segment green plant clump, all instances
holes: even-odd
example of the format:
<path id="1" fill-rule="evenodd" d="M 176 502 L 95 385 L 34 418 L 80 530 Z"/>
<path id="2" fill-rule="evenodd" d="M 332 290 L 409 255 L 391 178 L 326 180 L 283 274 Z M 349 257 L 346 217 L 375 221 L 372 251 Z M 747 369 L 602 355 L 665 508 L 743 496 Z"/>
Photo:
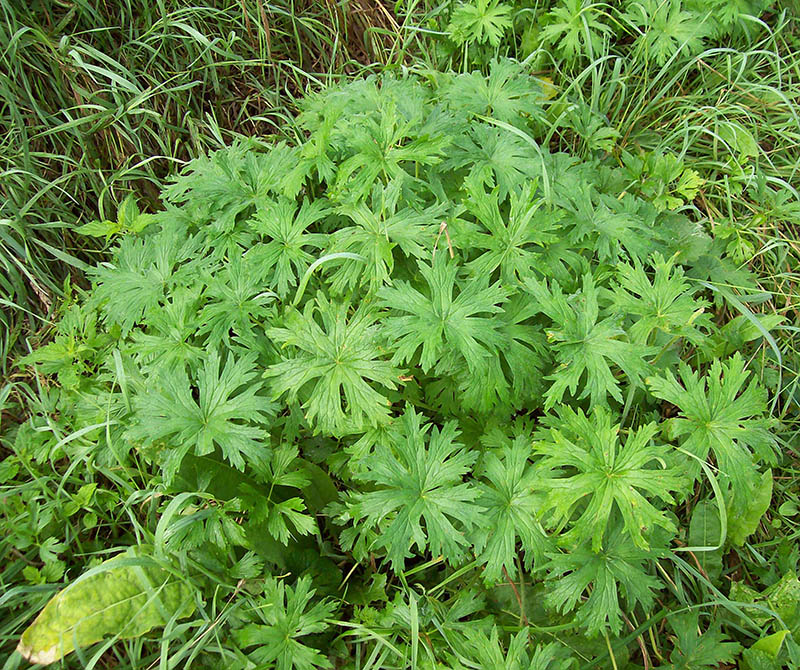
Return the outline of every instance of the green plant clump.
<path id="1" fill-rule="evenodd" d="M 729 255 L 728 240 L 714 237 L 680 205 L 696 195 L 698 182 L 690 173 L 668 200 L 632 157 L 620 163 L 599 146 L 580 157 L 551 152 L 545 142 L 548 87 L 514 61 L 497 60 L 484 75 L 384 76 L 329 89 L 306 100 L 300 119 L 305 138 L 264 152 L 243 142 L 194 161 L 163 193 L 164 210 L 149 216 L 126 204 L 129 225 L 103 231 L 116 241 L 112 259 L 91 270 L 92 289 L 65 306 L 54 340 L 25 359 L 58 382 L 48 389 L 51 406 L 18 429 L 15 456 L 2 464 L 6 480 L 30 463 L 69 460 L 145 481 L 142 491 L 129 490 L 133 532 L 116 538 L 118 544 L 150 546 L 155 561 L 184 580 L 172 590 L 193 602 L 150 616 L 168 627 L 179 659 L 190 667 L 289 668 L 688 668 L 713 667 L 739 657 L 742 642 L 774 618 L 775 632 L 800 626 L 800 617 L 764 592 L 728 594 L 738 576 L 723 565 L 723 555 L 755 532 L 772 493 L 770 468 L 782 460 L 781 428 L 770 411 L 780 399 L 780 354 L 769 332 L 781 319 L 752 313 L 754 278 Z M 798 650 L 789 637 L 746 652 L 769 659 Z M 58 548 L 51 547 L 49 575 L 29 570 L 28 579 L 59 580 Z M 707 613 L 723 604 L 729 613 L 725 629 Z M 83 497 L 100 496 L 102 480 Z M 757 616 L 741 602 L 761 603 Z"/>
<path id="2" fill-rule="evenodd" d="M 437 56 L 467 63 L 486 63 L 498 47 L 511 50 L 539 64 L 574 70 L 610 51 L 627 58 L 649 62 L 659 67 L 695 57 L 710 46 L 752 42 L 768 25 L 762 17 L 772 11 L 779 12 L 784 4 L 773 0 L 621 0 L 615 3 L 592 0 L 463 0 L 452 5 L 448 16 L 439 16 L 439 25 L 445 38 L 438 42 Z"/>

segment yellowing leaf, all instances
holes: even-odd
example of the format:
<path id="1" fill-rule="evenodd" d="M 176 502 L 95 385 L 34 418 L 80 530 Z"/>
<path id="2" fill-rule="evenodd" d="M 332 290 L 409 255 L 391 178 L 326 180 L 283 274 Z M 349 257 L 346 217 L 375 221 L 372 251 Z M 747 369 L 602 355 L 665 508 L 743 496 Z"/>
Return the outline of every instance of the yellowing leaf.
<path id="1" fill-rule="evenodd" d="M 153 628 L 166 625 L 170 620 L 186 617 L 195 610 L 190 589 L 138 549 L 131 549 L 127 553 L 104 562 L 83 575 L 51 599 L 33 623 L 23 633 L 17 651 L 31 663 L 48 664 L 56 662 L 76 648 L 88 646 L 106 637 L 131 638 L 140 636 Z"/>
<path id="2" fill-rule="evenodd" d="M 545 100 L 549 100 L 555 98 L 559 91 L 558 87 L 554 83 L 552 78 L 548 77 L 540 77 L 539 80 L 542 87 L 542 91 Z"/>

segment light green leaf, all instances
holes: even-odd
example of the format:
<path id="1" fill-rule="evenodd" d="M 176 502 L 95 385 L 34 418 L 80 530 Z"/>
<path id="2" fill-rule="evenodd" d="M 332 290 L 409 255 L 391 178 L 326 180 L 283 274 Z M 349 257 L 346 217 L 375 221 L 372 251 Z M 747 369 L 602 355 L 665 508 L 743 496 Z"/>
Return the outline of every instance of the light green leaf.
<path id="1" fill-rule="evenodd" d="M 110 237 L 120 231 L 121 227 L 117 222 L 106 220 L 95 220 L 75 228 L 75 232 L 84 235 L 96 237 Z"/>
<path id="2" fill-rule="evenodd" d="M 138 217 L 140 212 L 133 195 L 129 194 L 120 205 L 117 212 L 118 221 L 120 228 L 130 228 Z"/>
<path id="3" fill-rule="evenodd" d="M 764 626 L 777 614 L 781 621 L 796 635 L 800 629 L 800 616 L 797 612 L 800 608 L 800 582 L 794 572 L 788 572 L 777 582 L 761 593 L 741 582 L 734 582 L 731 587 L 729 599 L 734 602 L 756 604 L 762 607 L 758 609 L 747 608 L 748 615 L 758 626 Z"/>
<path id="4" fill-rule="evenodd" d="M 117 211 L 117 221 L 107 220 L 94 220 L 80 226 L 74 230 L 80 234 L 96 237 L 104 237 L 109 238 L 122 232 L 138 233 L 148 226 L 154 219 L 153 215 L 140 212 L 133 195 L 128 195 L 120 205 Z"/>
<path id="5" fill-rule="evenodd" d="M 766 470 L 760 480 L 751 491 L 751 495 L 747 497 L 743 511 L 729 509 L 728 514 L 729 523 L 728 530 L 728 537 L 735 546 L 742 546 L 748 536 L 755 532 L 761 519 L 767 510 L 771 501 L 773 481 L 771 470 Z"/>
<path id="6" fill-rule="evenodd" d="M 163 626 L 172 620 L 188 616 L 195 610 L 190 589 L 138 548 L 131 548 L 125 554 L 105 561 L 80 577 L 53 598 L 23 634 L 17 649 L 22 656 L 33 663 L 47 664 L 54 663 L 78 647 L 86 647 L 109 636 L 115 636 L 121 639 L 137 637 L 156 627 Z"/>
<path id="7" fill-rule="evenodd" d="M 760 639 L 751 647 L 767 654 L 773 658 L 777 658 L 779 651 L 786 636 L 791 631 L 787 630 L 782 630 Z"/>
<path id="8" fill-rule="evenodd" d="M 690 168 L 687 168 L 683 170 L 674 190 L 681 195 L 685 200 L 690 201 L 696 197 L 700 187 L 705 182 L 696 171 Z"/>
<path id="9" fill-rule="evenodd" d="M 794 572 L 788 572 L 779 581 L 763 592 L 762 596 L 766 599 L 767 605 L 778 614 L 786 625 L 793 631 L 794 636 L 800 631 L 800 617 L 798 613 L 800 606 L 800 582 Z"/>

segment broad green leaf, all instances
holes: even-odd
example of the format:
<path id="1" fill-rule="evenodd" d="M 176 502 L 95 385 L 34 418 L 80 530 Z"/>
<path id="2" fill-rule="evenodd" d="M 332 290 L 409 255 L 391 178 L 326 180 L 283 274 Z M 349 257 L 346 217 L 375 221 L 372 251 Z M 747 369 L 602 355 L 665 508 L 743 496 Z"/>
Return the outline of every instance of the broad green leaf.
<path id="1" fill-rule="evenodd" d="M 690 522 L 688 542 L 691 547 L 717 547 L 720 542 L 722 528 L 717 505 L 713 501 L 703 500 L 695 506 Z M 722 570 L 722 548 L 709 551 L 697 551 L 695 555 L 701 567 L 713 583 L 718 579 Z"/>
<path id="2" fill-rule="evenodd" d="M 773 634 L 763 637 L 753 644 L 752 648 L 764 652 L 773 658 L 777 658 L 784 640 L 790 631 L 784 629 Z"/>
<path id="3" fill-rule="evenodd" d="M 110 237 L 120 231 L 119 225 L 115 222 L 108 220 L 95 220 L 75 228 L 75 232 L 84 235 L 96 237 Z"/>
<path id="4" fill-rule="evenodd" d="M 788 572 L 777 582 L 760 594 L 753 588 L 742 582 L 736 582 L 732 584 L 729 597 L 731 601 L 745 603 L 757 604 L 777 614 L 795 635 L 800 631 L 800 582 L 794 572 Z M 747 616 L 761 627 L 773 619 L 773 615 L 766 611 L 747 608 Z"/>
<path id="5" fill-rule="evenodd" d="M 734 545 L 742 546 L 748 536 L 755 532 L 762 518 L 769 507 L 772 495 L 773 479 L 771 470 L 766 470 L 759 481 L 750 491 L 750 495 L 746 496 L 739 504 L 735 504 L 736 509 L 728 509 L 728 537 Z"/>
<path id="6" fill-rule="evenodd" d="M 117 213 L 117 221 L 107 220 L 93 220 L 74 229 L 80 234 L 96 237 L 104 237 L 109 238 L 121 232 L 139 233 L 154 220 L 154 215 L 140 213 L 133 194 L 126 197 L 119 207 Z"/>
<path id="7" fill-rule="evenodd" d="M 759 156 L 760 150 L 759 146 L 752 134 L 739 124 L 726 122 L 720 125 L 718 133 L 723 142 L 738 154 L 738 160 L 742 163 L 746 161 L 750 158 L 755 158 Z"/>
<path id="8" fill-rule="evenodd" d="M 299 467 L 310 482 L 302 487 L 303 496 L 308 507 L 312 512 L 319 512 L 328 504 L 337 499 L 338 495 L 337 489 L 330 475 L 318 466 L 306 460 L 299 459 Z"/>
<path id="9" fill-rule="evenodd" d="M 800 580 L 792 571 L 782 577 L 779 581 L 764 591 L 762 595 L 769 607 L 775 611 L 792 631 L 795 636 L 800 632 Z"/>
<path id="10" fill-rule="evenodd" d="M 194 610 L 191 589 L 138 548 L 132 548 L 125 554 L 108 560 L 83 575 L 55 596 L 23 634 L 17 649 L 27 659 L 33 663 L 48 664 L 56 662 L 75 649 L 88 646 L 107 637 L 115 636 L 121 639 L 138 637 L 154 628 L 166 625 L 171 621 L 189 616 Z"/>

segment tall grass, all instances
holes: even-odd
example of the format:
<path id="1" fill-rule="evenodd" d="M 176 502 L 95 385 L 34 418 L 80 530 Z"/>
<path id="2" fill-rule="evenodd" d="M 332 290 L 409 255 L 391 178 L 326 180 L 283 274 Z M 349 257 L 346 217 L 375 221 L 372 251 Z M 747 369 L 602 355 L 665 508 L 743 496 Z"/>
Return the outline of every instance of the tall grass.
<path id="1" fill-rule="evenodd" d="M 22 331 L 37 327 L 61 292 L 65 278 L 78 278 L 85 262 L 94 260 L 103 249 L 72 232 L 76 224 L 112 215 L 126 194 L 134 191 L 142 204 L 154 204 L 159 184 L 189 158 L 223 145 L 237 135 L 279 135 L 288 130 L 294 100 L 310 86 L 375 65 L 401 61 L 415 35 L 406 33 L 388 7 L 379 2 L 317 2 L 309 0 L 221 0 L 200 4 L 185 0 L 78 2 L 0 3 L 0 307 L 0 354 L 6 366 L 7 354 Z"/>

